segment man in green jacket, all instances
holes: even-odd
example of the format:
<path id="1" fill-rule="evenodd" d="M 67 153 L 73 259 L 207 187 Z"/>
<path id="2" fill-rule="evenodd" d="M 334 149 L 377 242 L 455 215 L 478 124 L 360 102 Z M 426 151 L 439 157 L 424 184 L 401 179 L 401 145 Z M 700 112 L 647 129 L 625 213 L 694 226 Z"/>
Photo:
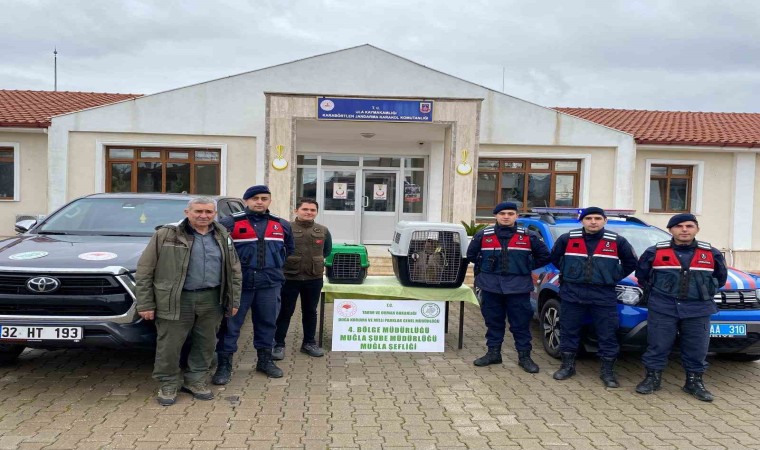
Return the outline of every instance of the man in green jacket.
<path id="1" fill-rule="evenodd" d="M 186 218 L 177 224 L 169 224 L 158 228 L 139 260 L 136 275 L 137 312 L 143 319 L 156 321 L 157 343 L 153 377 L 161 383 L 156 400 L 161 406 L 174 405 L 179 386 L 182 381 L 182 390 L 190 393 L 198 400 L 212 400 L 214 395 L 205 382 L 213 359 L 217 332 L 223 315 L 234 316 L 238 311 L 242 280 L 241 266 L 232 242 L 226 229 L 214 220 L 216 213 L 215 200 L 204 197 L 190 199 L 185 212 Z M 180 357 L 181 349 L 188 336 L 192 337 L 187 369 L 181 380 Z"/>

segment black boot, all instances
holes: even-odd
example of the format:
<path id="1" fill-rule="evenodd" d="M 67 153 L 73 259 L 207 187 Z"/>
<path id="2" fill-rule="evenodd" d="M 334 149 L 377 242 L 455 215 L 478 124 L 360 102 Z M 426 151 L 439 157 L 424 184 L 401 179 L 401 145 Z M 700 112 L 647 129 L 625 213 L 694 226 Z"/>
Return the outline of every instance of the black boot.
<path id="1" fill-rule="evenodd" d="M 217 367 L 212 379 L 212 383 L 215 385 L 225 385 L 229 383 L 231 379 L 232 371 L 233 355 L 230 353 L 217 353 Z"/>
<path id="2" fill-rule="evenodd" d="M 277 367 L 273 361 L 272 356 L 272 349 L 257 349 L 257 354 L 258 358 L 256 368 L 257 371 L 265 373 L 268 377 L 273 378 L 279 378 L 283 376 L 283 371 Z"/>
<path id="3" fill-rule="evenodd" d="M 682 390 L 692 395 L 699 400 L 707 402 L 712 402 L 714 398 L 712 394 L 705 388 L 702 378 L 702 373 L 690 372 L 687 375 L 686 382 Z"/>
<path id="4" fill-rule="evenodd" d="M 575 364 L 576 353 L 572 352 L 562 352 L 561 355 L 561 359 L 562 361 L 561 366 L 553 375 L 554 380 L 564 380 L 576 375 Z"/>
<path id="5" fill-rule="evenodd" d="M 530 350 L 526 351 L 518 351 L 518 364 L 525 372 L 530 373 L 539 373 L 539 366 L 531 359 L 530 354 Z"/>
<path id="6" fill-rule="evenodd" d="M 606 387 L 611 388 L 618 388 L 619 384 L 616 378 L 614 371 L 614 365 L 616 361 L 616 358 L 601 358 L 600 377 Z"/>
<path id="7" fill-rule="evenodd" d="M 502 364 L 501 347 L 488 347 L 487 353 L 483 356 L 479 358 L 474 361 L 474 365 L 479 366 L 487 366 L 493 364 Z"/>
<path id="8" fill-rule="evenodd" d="M 662 370 L 656 370 L 646 369 L 646 375 L 644 379 L 638 384 L 636 388 L 636 392 L 642 394 L 650 394 L 661 389 Z"/>

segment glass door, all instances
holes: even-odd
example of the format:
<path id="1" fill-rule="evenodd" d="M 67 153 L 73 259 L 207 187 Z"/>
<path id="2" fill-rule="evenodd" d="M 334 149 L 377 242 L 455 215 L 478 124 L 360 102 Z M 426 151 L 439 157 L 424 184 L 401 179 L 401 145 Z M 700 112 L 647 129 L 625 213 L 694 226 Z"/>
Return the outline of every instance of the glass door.
<path id="1" fill-rule="evenodd" d="M 398 202 L 398 186 L 399 172 L 368 170 L 364 169 L 362 177 L 362 189 L 363 195 L 361 199 L 362 207 L 361 234 L 363 244 L 389 244 L 393 236 L 393 231 L 398 220 L 399 213 Z"/>
<path id="2" fill-rule="evenodd" d="M 357 233 L 360 217 L 359 212 L 361 203 L 357 199 L 357 169 L 336 170 L 328 169 L 322 169 L 322 183 L 320 220 L 329 228 L 334 242 L 347 243 L 359 243 L 359 237 Z M 362 196 L 358 195 L 360 201 Z"/>

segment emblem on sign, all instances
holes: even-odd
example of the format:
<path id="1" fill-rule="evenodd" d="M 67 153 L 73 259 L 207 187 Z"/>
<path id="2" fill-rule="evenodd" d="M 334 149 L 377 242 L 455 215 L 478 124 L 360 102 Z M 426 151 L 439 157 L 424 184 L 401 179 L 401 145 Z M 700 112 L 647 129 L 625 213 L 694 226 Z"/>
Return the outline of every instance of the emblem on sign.
<path id="1" fill-rule="evenodd" d="M 325 111 L 329 111 L 333 110 L 335 106 L 334 102 L 328 99 L 324 99 L 320 104 L 320 107 Z"/>
<path id="2" fill-rule="evenodd" d="M 338 308 L 338 314 L 343 317 L 349 317 L 353 316 L 357 313 L 358 309 L 357 305 L 351 301 L 344 301 L 339 303 Z"/>
<path id="3" fill-rule="evenodd" d="M 433 303 L 425 303 L 421 308 L 421 313 L 424 317 L 428 318 L 432 318 L 437 317 L 440 313 L 440 308 L 437 304 Z"/>
<path id="4" fill-rule="evenodd" d="M 42 276 L 31 278 L 27 281 L 26 286 L 29 291 L 36 293 L 47 293 L 52 292 L 58 289 L 60 285 L 60 283 L 58 279 L 52 277 Z"/>
<path id="5" fill-rule="evenodd" d="M 423 113 L 430 113 L 430 112 L 432 108 L 432 104 L 429 102 L 421 102 L 420 105 L 420 112 Z"/>

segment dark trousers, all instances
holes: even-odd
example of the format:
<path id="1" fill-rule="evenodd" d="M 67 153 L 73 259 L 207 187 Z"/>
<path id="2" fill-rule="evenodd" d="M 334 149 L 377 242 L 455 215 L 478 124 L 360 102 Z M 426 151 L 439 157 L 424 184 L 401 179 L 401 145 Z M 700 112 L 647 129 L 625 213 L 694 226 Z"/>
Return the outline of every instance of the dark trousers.
<path id="1" fill-rule="evenodd" d="M 682 366 L 686 372 L 693 372 L 702 373 L 706 371 L 708 365 L 705 359 L 709 348 L 709 342 L 710 316 L 706 316 L 683 319 L 655 312 L 650 310 L 648 314 L 647 329 L 647 338 L 648 342 L 647 349 L 642 357 L 642 362 L 647 369 L 656 370 L 663 370 L 667 367 L 668 358 L 677 335 L 680 335 L 680 347 Z"/>
<path id="2" fill-rule="evenodd" d="M 259 289 L 244 289 L 241 294 L 240 306 L 236 316 L 223 319 L 219 334 L 219 339 L 216 351 L 220 353 L 235 353 L 238 348 L 237 342 L 248 312 L 250 309 L 253 327 L 253 344 L 255 349 L 273 349 L 277 318 L 280 307 L 280 294 L 281 286 L 276 286 Z"/>
<path id="3" fill-rule="evenodd" d="M 187 338 L 191 337 L 190 349 L 187 362 L 187 368 L 184 374 L 184 382 L 193 383 L 205 379 L 214 356 L 214 349 L 217 340 L 216 335 L 223 316 L 223 309 L 219 302 L 220 289 L 199 292 L 182 292 L 180 300 L 180 315 L 179 320 L 156 319 L 157 341 L 153 377 L 163 385 L 173 385 L 178 386 L 181 382 L 180 356 L 182 348 Z"/>
<path id="4" fill-rule="evenodd" d="M 532 350 L 531 341 L 530 324 L 533 314 L 530 302 L 529 293 L 511 294 L 499 294 L 481 290 L 481 311 L 487 328 L 486 339 L 488 347 L 501 347 L 505 336 L 505 320 L 509 321 L 509 331 L 512 333 L 517 351 L 528 351 Z"/>
<path id="5" fill-rule="evenodd" d="M 291 319 L 295 311 L 297 301 L 300 295 L 301 303 L 303 333 L 303 339 L 302 344 L 316 344 L 315 335 L 317 324 L 317 309 L 323 284 L 323 278 L 311 280 L 287 280 L 282 288 L 281 297 L 281 308 L 276 322 L 277 327 L 275 335 L 275 345 L 284 347 L 286 337 L 289 327 Z"/>
<path id="6" fill-rule="evenodd" d="M 617 331 L 619 327 L 619 322 L 617 305 L 606 305 L 584 304 L 565 301 L 561 301 L 560 312 L 560 351 L 567 353 L 576 353 L 580 347 L 581 333 L 585 317 L 590 314 L 598 340 L 598 357 L 603 358 L 617 358 L 619 351 L 619 345 L 617 335 Z"/>

